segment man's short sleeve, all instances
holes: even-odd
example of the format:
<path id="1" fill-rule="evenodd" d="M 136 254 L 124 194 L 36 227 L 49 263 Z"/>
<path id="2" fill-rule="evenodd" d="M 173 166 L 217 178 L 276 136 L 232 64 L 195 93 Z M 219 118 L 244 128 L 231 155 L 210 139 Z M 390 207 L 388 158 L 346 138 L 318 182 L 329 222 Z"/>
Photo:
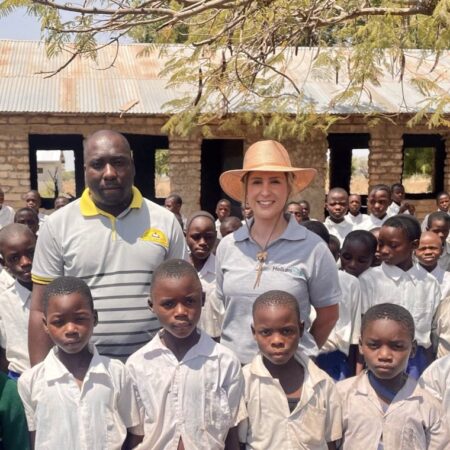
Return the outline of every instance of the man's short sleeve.
<path id="1" fill-rule="evenodd" d="M 169 250 L 166 259 L 181 259 L 188 260 L 188 255 L 185 238 L 181 227 L 178 222 L 174 215 L 172 226 L 172 230 L 171 237 L 169 245 Z"/>
<path id="2" fill-rule="evenodd" d="M 64 266 L 63 253 L 61 247 L 61 242 L 58 242 L 58 237 L 55 232 L 53 227 L 53 223 L 50 219 L 46 220 L 40 229 L 33 261 L 32 272 L 32 276 L 33 282 L 40 284 L 47 284 L 57 277 L 64 275 Z"/>

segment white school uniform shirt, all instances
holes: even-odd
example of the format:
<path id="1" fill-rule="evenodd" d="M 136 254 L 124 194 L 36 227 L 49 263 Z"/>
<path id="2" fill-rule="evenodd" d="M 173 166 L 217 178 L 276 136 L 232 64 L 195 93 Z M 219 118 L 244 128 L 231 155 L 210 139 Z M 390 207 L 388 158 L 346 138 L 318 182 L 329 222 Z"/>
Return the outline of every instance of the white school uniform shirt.
<path id="1" fill-rule="evenodd" d="M 387 215 L 390 217 L 397 215 L 398 215 L 401 207 L 401 205 L 399 205 L 393 201 L 392 201 L 390 205 L 388 206 L 387 211 Z M 402 214 L 410 215 L 410 214 L 409 210 L 405 210 Z"/>
<path id="2" fill-rule="evenodd" d="M 304 354 L 299 352 L 294 356 L 304 370 L 304 378 L 300 400 L 291 414 L 286 395 L 278 380 L 273 378 L 265 366 L 261 354 L 256 355 L 251 363 L 245 366 L 243 370 L 245 381 L 245 400 L 248 416 L 239 426 L 239 440 L 246 444 L 247 450 L 269 450 L 273 449 L 284 450 L 304 449 L 313 450 L 328 450 L 327 442 L 332 442 L 341 438 L 342 434 L 340 401 L 333 381 L 325 372 L 320 369 Z"/>
<path id="3" fill-rule="evenodd" d="M 339 317 L 337 322 L 324 345 L 320 348 L 320 353 L 327 353 L 339 350 L 348 356 L 349 350 L 351 344 L 358 344 L 361 324 L 361 294 L 359 282 L 357 278 L 339 269 L 338 273 L 340 286 L 342 293 L 342 299 L 339 305 Z"/>
<path id="4" fill-rule="evenodd" d="M 345 450 L 378 450 L 381 439 L 385 450 L 440 450 L 449 449 L 450 437 L 446 421 L 438 401 L 431 395 L 417 384 L 410 376 L 384 412 L 380 399 L 371 385 L 366 370 L 359 375 L 339 382 L 335 385 L 342 399 L 343 441 L 339 448 Z"/>
<path id="5" fill-rule="evenodd" d="M 198 273 L 202 286 L 203 291 L 205 294 L 205 303 L 202 309 L 200 320 L 197 326 L 213 337 L 220 337 L 224 311 L 223 303 L 218 301 L 216 294 L 215 256 L 212 252 L 201 269 Z"/>
<path id="6" fill-rule="evenodd" d="M 120 450 L 127 434 L 127 429 L 132 429 L 134 434 L 143 435 L 140 412 L 136 389 L 123 363 L 98 354 L 97 350 L 91 344 L 90 349 L 94 354 L 80 390 L 73 376 L 59 359 L 57 355 L 60 350 L 56 346 L 51 350 L 44 361 L 28 370 L 18 380 L 18 390 L 24 406 L 29 431 L 36 431 L 35 448 L 49 450 Z"/>
<path id="7" fill-rule="evenodd" d="M 345 238 L 353 229 L 353 225 L 349 222 L 344 219 L 341 223 L 337 223 L 331 220 L 328 216 L 323 223 L 329 232 L 331 234 L 338 238 L 341 246 L 342 247 Z"/>
<path id="8" fill-rule="evenodd" d="M 8 369 L 17 373 L 21 373 L 30 368 L 28 348 L 28 326 L 31 298 L 31 291 L 24 287 L 16 280 L 12 285 L 0 294 L 0 346 L 6 350 L 6 358 L 9 362 Z"/>
<path id="9" fill-rule="evenodd" d="M 450 270 L 450 244 L 449 242 L 445 242 L 442 253 L 438 261 L 438 265 L 445 271 Z"/>
<path id="10" fill-rule="evenodd" d="M 11 206 L 3 204 L 1 207 L 0 212 L 0 229 L 14 222 L 14 218 L 15 212 L 13 208 Z"/>
<path id="11" fill-rule="evenodd" d="M 433 320 L 432 329 L 432 337 L 433 349 L 436 353 L 438 358 L 440 358 L 450 354 L 450 296 L 446 296 L 440 303 L 437 309 Z"/>
<path id="12" fill-rule="evenodd" d="M 359 225 L 364 221 L 368 219 L 368 215 L 367 214 L 359 213 L 355 216 L 349 212 L 345 216 L 345 220 L 352 224 L 354 226 Z"/>
<path id="13" fill-rule="evenodd" d="M 370 268 L 359 277 L 361 287 L 362 305 L 361 311 L 363 315 L 371 307 L 377 304 L 388 302 L 405 307 L 412 314 L 415 324 L 415 335 L 418 345 L 428 349 L 431 344 L 430 335 L 433 318 L 441 298 L 441 293 L 439 285 L 436 279 L 418 264 L 414 264 L 407 272 L 396 266 L 388 265 L 383 262 L 379 267 Z"/>
<path id="14" fill-rule="evenodd" d="M 431 364 L 423 373 L 419 380 L 419 385 L 432 394 L 441 403 L 443 411 L 446 417 L 448 426 L 450 429 L 450 355 L 438 359 Z"/>
<path id="15" fill-rule="evenodd" d="M 447 297 L 450 293 L 450 272 L 443 269 L 438 265 L 437 265 L 430 273 L 435 277 L 438 282 L 440 286 L 441 292 L 441 299 L 443 299 Z"/>
<path id="16" fill-rule="evenodd" d="M 6 268 L 2 267 L 1 266 L 0 275 L 0 294 L 5 290 L 14 284 L 15 280 L 12 276 L 7 270 Z"/>
<path id="17" fill-rule="evenodd" d="M 244 390 L 244 381 L 239 360 L 230 350 L 214 341 L 201 330 L 199 342 L 189 350 L 181 361 L 161 342 L 160 331 L 150 342 L 130 356 L 126 364 L 137 386 L 145 411 L 144 428 L 145 436 L 141 449 L 176 450 L 181 438 L 187 450 L 215 450 L 224 449 L 225 442 L 229 429 L 235 426 L 246 416 L 242 398 Z"/>
<path id="18" fill-rule="evenodd" d="M 220 230 L 221 223 L 219 219 L 216 219 L 215 224 L 217 234 L 217 238 L 218 240 L 222 239 L 222 236 Z"/>
<path id="19" fill-rule="evenodd" d="M 384 223 L 389 217 L 388 213 L 381 219 L 377 217 L 372 214 L 369 215 L 369 216 L 358 225 L 353 228 L 355 230 L 363 230 L 370 231 L 375 228 L 381 227 Z"/>

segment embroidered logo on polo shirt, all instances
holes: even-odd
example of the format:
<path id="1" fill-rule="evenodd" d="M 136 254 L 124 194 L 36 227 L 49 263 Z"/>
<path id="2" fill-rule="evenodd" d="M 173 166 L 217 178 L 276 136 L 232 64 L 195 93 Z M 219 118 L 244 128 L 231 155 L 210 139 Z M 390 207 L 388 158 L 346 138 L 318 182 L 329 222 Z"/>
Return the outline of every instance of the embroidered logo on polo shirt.
<path id="1" fill-rule="evenodd" d="M 155 243 L 167 248 L 169 247 L 169 242 L 167 237 L 164 232 L 156 228 L 150 228 L 145 231 L 140 238 L 141 240 Z"/>
<path id="2" fill-rule="evenodd" d="M 306 280 L 307 278 L 303 270 L 294 266 L 284 266 L 273 264 L 271 267 L 273 271 L 276 271 L 288 273 L 292 274 L 294 277 Z"/>

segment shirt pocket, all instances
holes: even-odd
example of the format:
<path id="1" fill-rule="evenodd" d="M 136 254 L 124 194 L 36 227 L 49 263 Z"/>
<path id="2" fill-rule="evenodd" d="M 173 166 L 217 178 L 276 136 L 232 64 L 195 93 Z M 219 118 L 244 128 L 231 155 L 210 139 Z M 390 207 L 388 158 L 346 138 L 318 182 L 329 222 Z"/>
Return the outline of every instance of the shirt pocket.
<path id="1" fill-rule="evenodd" d="M 290 433 L 294 437 L 293 441 L 297 444 L 299 449 L 318 450 L 327 450 L 327 445 L 325 437 L 326 425 L 326 419 L 327 413 L 326 409 L 314 407 L 315 406 L 305 406 L 299 415 L 289 423 Z"/>

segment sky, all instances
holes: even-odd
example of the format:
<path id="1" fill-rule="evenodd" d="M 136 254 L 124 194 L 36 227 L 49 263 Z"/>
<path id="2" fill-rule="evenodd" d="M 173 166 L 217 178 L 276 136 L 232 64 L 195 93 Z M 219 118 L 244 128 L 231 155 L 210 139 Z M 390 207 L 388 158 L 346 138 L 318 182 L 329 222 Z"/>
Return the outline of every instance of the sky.
<path id="1" fill-rule="evenodd" d="M 35 17 L 27 15 L 26 9 L 23 8 L 5 17 L 0 17 L 0 39 L 29 40 L 40 40 L 40 27 L 38 22 Z"/>

